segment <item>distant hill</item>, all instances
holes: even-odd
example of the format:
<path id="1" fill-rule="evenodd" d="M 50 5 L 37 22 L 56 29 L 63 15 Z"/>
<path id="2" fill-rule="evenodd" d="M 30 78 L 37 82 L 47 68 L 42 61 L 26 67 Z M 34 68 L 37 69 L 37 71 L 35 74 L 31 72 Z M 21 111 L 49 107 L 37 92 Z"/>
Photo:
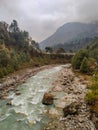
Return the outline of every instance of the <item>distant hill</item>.
<path id="1" fill-rule="evenodd" d="M 80 42 L 78 41 L 82 41 L 84 40 L 85 42 L 85 38 L 87 40 L 94 38 L 96 36 L 98 36 L 98 25 L 97 21 L 96 23 L 91 23 L 85 24 L 87 23 L 71 22 L 73 23 L 69 23 L 65 24 L 59 28 L 57 30 L 54 34 L 40 43 L 41 50 L 42 49 L 43 49 L 47 46 L 51 46 L 51 47 L 55 46 L 55 48 L 57 44 L 57 47 L 59 43 L 59 45 L 61 44 L 65 44 L 65 48 L 66 48 L 66 44 L 75 43 L 76 41 Z M 64 49 L 64 46 L 63 47 Z"/>

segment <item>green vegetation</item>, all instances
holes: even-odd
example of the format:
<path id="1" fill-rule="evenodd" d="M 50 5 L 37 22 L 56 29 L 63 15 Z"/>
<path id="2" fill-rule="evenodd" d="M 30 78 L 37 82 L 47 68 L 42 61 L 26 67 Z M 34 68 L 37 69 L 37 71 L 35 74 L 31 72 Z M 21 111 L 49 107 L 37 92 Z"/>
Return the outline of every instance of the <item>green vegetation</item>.
<path id="1" fill-rule="evenodd" d="M 66 42 L 63 44 L 61 44 L 61 43 L 53 46 L 54 51 L 55 50 L 59 48 L 63 48 L 65 51 L 66 52 L 76 52 L 86 47 L 87 46 L 89 46 L 90 42 L 93 41 L 94 38 L 90 38 L 86 37 L 84 38 L 80 39 L 82 38 L 78 39 L 78 38 L 71 40 L 73 41 Z"/>
<path id="2" fill-rule="evenodd" d="M 30 37 L 28 32 L 25 31 L 20 29 L 16 20 L 13 20 L 11 24 L 9 26 L 8 24 L 4 22 L 0 22 L 0 78 L 1 78 L 9 74 L 9 73 L 13 73 L 13 72 L 26 67 L 30 67 L 46 65 L 51 64 L 63 63 L 70 62 L 70 60 L 72 57 L 73 56 L 54 54 L 52 54 L 53 51 L 51 47 L 46 47 L 46 52 L 49 52 L 49 54 L 44 53 L 44 55 L 39 48 L 39 44 Z"/>
<path id="3" fill-rule="evenodd" d="M 74 70 L 78 70 L 84 74 L 86 73 L 86 75 L 89 74 L 90 74 L 90 80 L 89 78 L 90 84 L 89 86 L 88 84 L 88 91 L 85 97 L 85 99 L 87 103 L 90 107 L 90 109 L 92 113 L 92 115 L 95 114 L 95 117 L 97 117 L 98 111 L 98 39 L 97 37 L 89 44 L 90 45 L 86 47 L 86 49 L 81 50 L 75 54 L 75 55 L 72 60 L 72 65 Z M 98 122 L 97 118 L 94 119 L 96 120 L 94 121 L 96 126 L 97 129 L 98 127 Z M 83 76 L 85 77 L 85 75 Z"/>
<path id="4" fill-rule="evenodd" d="M 72 59 L 72 63 L 73 69 L 78 70 L 84 73 L 94 74 L 93 73 L 93 72 L 95 69 L 98 62 L 98 39 L 96 36 L 95 39 L 90 43 L 89 44 L 86 48 L 79 51 L 78 51 Z"/>
<path id="5" fill-rule="evenodd" d="M 81 64 L 80 69 L 81 72 L 86 73 L 89 71 L 88 68 L 89 70 L 88 61 L 87 57 L 84 57 Z"/>
<path id="6" fill-rule="evenodd" d="M 88 51 L 86 49 L 82 49 L 84 50 L 81 50 L 75 54 L 75 55 L 72 59 L 72 65 L 74 69 L 79 69 L 82 68 L 80 69 L 84 68 L 82 67 L 84 64 L 84 60 L 83 62 L 84 58 L 88 59 Z"/>
<path id="7" fill-rule="evenodd" d="M 95 39 L 90 43 L 89 47 L 88 51 L 89 49 L 89 53 L 90 57 L 92 57 L 98 61 L 98 38 L 96 36 Z"/>
<path id="8" fill-rule="evenodd" d="M 47 46 L 48 47 L 45 47 L 46 52 L 51 53 L 53 52 L 53 49 L 52 48 Z"/>
<path id="9" fill-rule="evenodd" d="M 9 26 L 8 24 L 4 22 L 0 22 L 0 77 L 2 77 L 19 69 L 29 65 L 32 63 L 32 57 L 38 55 L 39 49 L 38 43 L 37 43 L 29 37 L 29 33 L 25 31 L 20 30 L 20 27 L 19 29 L 18 24 L 16 20 L 12 20 L 14 21 Z"/>
<path id="10" fill-rule="evenodd" d="M 86 97 L 85 98 L 88 104 L 91 105 L 95 105 L 96 103 L 97 100 L 98 102 L 98 68 L 97 68 L 94 73 L 92 77 L 92 83 L 89 87 L 89 88 L 91 91 L 87 93 Z"/>
<path id="11" fill-rule="evenodd" d="M 86 101 L 90 104 L 94 104 L 97 99 L 98 101 L 98 64 L 97 66 L 98 58 L 98 38 L 95 38 L 90 44 L 90 45 L 85 48 L 87 49 L 83 49 L 79 51 L 78 51 L 72 59 L 72 65 L 74 70 L 78 70 L 83 73 L 90 74 L 91 74 L 92 78 L 92 85 L 89 87 L 91 91 L 88 93 L 87 93 L 86 97 Z"/>
<path id="12" fill-rule="evenodd" d="M 65 50 L 63 48 L 59 48 L 54 51 L 54 52 L 58 54 L 61 53 L 65 53 Z"/>

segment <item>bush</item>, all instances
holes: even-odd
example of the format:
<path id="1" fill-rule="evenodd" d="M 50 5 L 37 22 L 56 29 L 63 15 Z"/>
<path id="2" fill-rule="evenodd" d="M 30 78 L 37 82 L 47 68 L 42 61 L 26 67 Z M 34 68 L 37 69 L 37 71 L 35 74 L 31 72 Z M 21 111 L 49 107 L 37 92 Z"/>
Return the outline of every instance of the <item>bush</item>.
<path id="1" fill-rule="evenodd" d="M 95 102 L 98 101 L 98 73 L 95 73 L 92 79 L 92 85 L 90 86 L 91 92 L 89 92 L 87 93 L 85 98 L 88 104 L 93 105 L 94 104 L 95 106 Z"/>
<path id="2" fill-rule="evenodd" d="M 98 95 L 94 95 L 96 94 L 94 92 L 91 92 L 87 93 L 87 94 L 85 98 L 86 102 L 90 105 L 93 105 L 98 98 Z"/>
<path id="3" fill-rule="evenodd" d="M 84 73 L 87 73 L 89 69 L 88 62 L 88 60 L 85 56 L 82 62 L 80 67 L 80 71 Z"/>
<path id="4" fill-rule="evenodd" d="M 4 74 L 3 70 L 0 68 L 0 78 L 3 78 Z"/>
<path id="5" fill-rule="evenodd" d="M 17 70 L 19 67 L 19 62 L 17 58 L 18 57 L 13 57 L 12 61 L 11 62 L 11 66 L 15 69 L 13 70 Z"/>
<path id="6" fill-rule="evenodd" d="M 4 68 L 2 68 L 4 75 L 4 76 L 8 74 L 7 70 L 4 66 Z"/>
<path id="7" fill-rule="evenodd" d="M 0 51 L 0 64 L 2 67 L 6 67 L 8 65 L 9 61 L 10 60 L 9 55 L 6 50 L 7 49 L 3 49 L 1 50 Z"/>
<path id="8" fill-rule="evenodd" d="M 80 69 L 81 64 L 84 58 L 84 57 L 88 58 L 88 51 L 86 49 L 82 49 L 84 50 L 81 50 L 75 54 L 75 55 L 72 59 L 72 65 L 74 69 Z"/>
<path id="9" fill-rule="evenodd" d="M 8 74 L 14 72 L 14 70 L 13 66 L 9 65 L 6 67 L 7 71 Z"/>

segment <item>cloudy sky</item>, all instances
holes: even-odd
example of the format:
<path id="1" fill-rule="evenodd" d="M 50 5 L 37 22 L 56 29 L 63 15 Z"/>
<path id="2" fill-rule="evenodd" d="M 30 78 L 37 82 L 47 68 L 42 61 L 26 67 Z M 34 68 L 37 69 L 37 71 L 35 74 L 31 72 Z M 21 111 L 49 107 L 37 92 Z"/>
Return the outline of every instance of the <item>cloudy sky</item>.
<path id="1" fill-rule="evenodd" d="M 82 22 L 93 22 L 98 20 L 98 0 L 0 0 L 0 21 L 5 21 L 8 23 L 9 23 L 14 19 L 18 21 L 20 27 L 25 30 L 29 32 L 32 38 L 39 42 L 43 40 L 55 32 L 57 28 L 64 24 L 68 22 L 75 22 L 73 21 Z"/>

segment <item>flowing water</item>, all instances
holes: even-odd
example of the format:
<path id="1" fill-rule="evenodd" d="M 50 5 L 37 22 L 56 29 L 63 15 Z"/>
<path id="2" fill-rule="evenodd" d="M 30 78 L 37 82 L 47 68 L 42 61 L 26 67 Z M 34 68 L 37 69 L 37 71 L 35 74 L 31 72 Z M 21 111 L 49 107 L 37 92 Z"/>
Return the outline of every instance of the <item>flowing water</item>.
<path id="1" fill-rule="evenodd" d="M 43 96 L 45 92 L 49 90 L 52 86 L 52 82 L 57 78 L 56 75 L 62 68 L 62 66 L 58 66 L 51 69 L 47 69 L 38 73 L 34 76 L 30 78 L 24 83 L 17 88 L 18 92 L 21 93 L 21 94 L 17 96 L 14 92 L 10 92 L 8 98 L 5 100 L 1 100 L 0 103 L 0 130 L 43 130 L 44 127 L 49 121 L 48 117 L 44 114 L 43 114 L 47 109 L 47 107 L 41 103 L 42 101 Z M 8 102 L 11 102 L 12 105 L 7 105 Z"/>

